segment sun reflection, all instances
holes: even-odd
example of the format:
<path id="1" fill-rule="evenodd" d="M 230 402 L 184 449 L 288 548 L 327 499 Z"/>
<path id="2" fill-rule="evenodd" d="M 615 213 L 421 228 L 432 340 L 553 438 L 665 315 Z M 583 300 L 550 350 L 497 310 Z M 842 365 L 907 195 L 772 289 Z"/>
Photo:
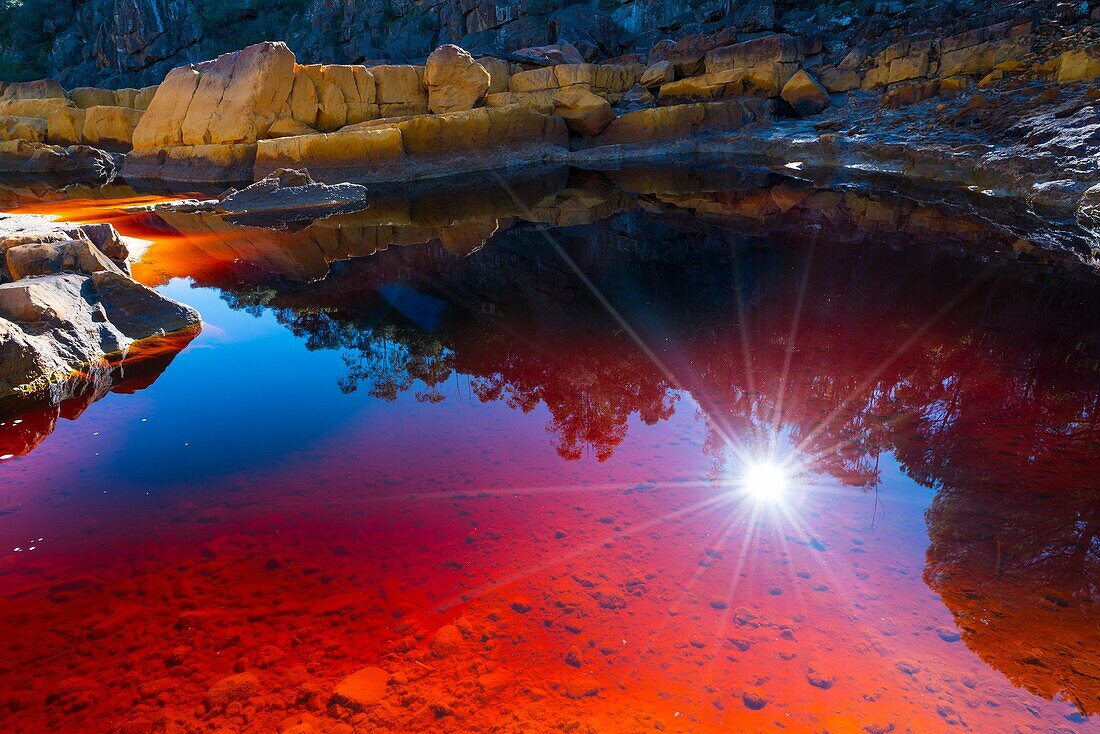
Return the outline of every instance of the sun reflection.
<path id="1" fill-rule="evenodd" d="M 750 497 L 758 502 L 776 503 L 782 502 L 788 492 L 790 484 L 790 476 L 780 465 L 771 461 L 748 463 L 740 482 L 741 486 Z"/>
<path id="2" fill-rule="evenodd" d="M 748 464 L 743 475 L 742 485 L 746 493 L 755 500 L 760 502 L 775 503 L 781 502 L 785 497 L 788 491 L 789 479 L 787 472 L 780 466 L 770 461 Z"/>

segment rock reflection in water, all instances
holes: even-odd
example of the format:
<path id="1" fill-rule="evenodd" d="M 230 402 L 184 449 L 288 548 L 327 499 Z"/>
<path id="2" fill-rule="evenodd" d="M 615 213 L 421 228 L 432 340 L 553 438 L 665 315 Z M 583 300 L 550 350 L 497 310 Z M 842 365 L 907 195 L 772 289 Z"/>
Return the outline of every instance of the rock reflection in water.
<path id="1" fill-rule="evenodd" d="M 791 715 L 802 728 L 933 731 L 962 723 L 989 731 L 1027 725 L 1034 698 L 994 707 L 1001 690 L 971 694 L 971 671 L 927 670 L 897 655 L 932 631 L 947 645 L 960 640 L 1014 684 L 1046 699 L 1071 701 L 1081 722 L 1095 711 L 1100 619 L 1096 587 L 1100 382 L 1100 292 L 1090 278 L 1032 251 L 1011 230 L 907 199 L 819 189 L 764 172 L 737 178 L 623 170 L 520 182 L 502 197 L 411 197 L 291 232 L 240 227 L 206 215 L 132 213 L 126 223 L 155 241 L 136 271 L 154 282 L 189 273 L 198 285 L 216 287 L 233 308 L 273 314 L 310 349 L 338 351 L 345 357 L 340 389 L 396 403 L 408 392 L 424 403 L 447 403 L 455 376 L 466 376 L 477 401 L 544 413 L 560 467 L 609 467 L 648 423 L 660 428 L 697 409 L 711 476 L 721 478 L 736 468 L 729 437 L 759 447 L 784 437 L 808 472 L 829 475 L 852 489 L 813 507 L 835 542 L 847 543 L 855 525 L 824 507 L 879 488 L 885 458 L 939 493 L 927 515 L 931 539 L 924 579 L 956 618 L 958 629 L 928 630 L 929 606 L 907 621 L 908 569 L 894 567 L 881 578 L 832 579 L 817 557 L 827 546 L 790 532 L 716 536 L 714 517 L 685 514 L 695 497 L 680 487 L 635 483 L 613 500 L 530 501 L 508 514 L 514 482 L 533 482 L 532 469 L 515 469 L 500 486 L 445 484 L 446 500 L 417 506 L 412 485 L 386 486 L 393 476 L 436 482 L 438 471 L 419 473 L 386 454 L 387 436 L 371 432 L 369 460 L 311 468 L 262 497 L 263 514 L 348 512 L 354 532 L 320 519 L 297 546 L 294 526 L 256 538 L 230 530 L 238 497 L 225 509 L 217 492 L 180 510 L 166 497 L 166 516 L 224 523 L 195 579 L 220 593 L 215 605 L 249 632 L 231 644 L 242 666 L 259 659 L 276 629 L 295 660 L 312 650 L 321 687 L 276 689 L 272 699 L 307 695 L 323 730 L 343 704 L 319 704 L 340 678 L 381 658 L 408 707 L 346 716 L 356 726 L 381 730 L 489 730 L 505 718 L 517 727 L 613 721 L 625 728 L 695 731 L 767 727 Z M 465 604 L 456 651 L 422 660 L 469 680 L 445 683 L 414 656 L 439 637 L 417 610 Z M 159 655 L 192 674 L 174 685 L 171 701 L 197 708 L 215 673 L 192 649 Z M 168 611 L 178 636 L 210 656 L 231 625 L 201 635 L 208 610 Z M 759 575 L 726 600 L 737 545 L 751 550 Z M 490 446 L 522 467 L 531 455 L 499 435 Z M 250 719 L 273 723 L 298 710 L 289 705 Z M 367 463 L 372 483 L 339 483 Z M 958 652 L 935 651 L 926 666 L 958 661 Z M 318 553 L 317 535 L 340 549 L 331 559 Z M 301 491 L 304 481 L 325 487 L 323 500 Z M 221 726 L 242 722 L 215 712 L 203 715 Z M 267 686 L 278 660 L 257 673 Z M 564 554 L 550 573 L 543 555 Z M 1056 729 L 1048 707 L 1039 726 Z M 451 436 L 461 450 L 467 427 Z M 446 552 L 436 534 L 455 539 Z"/>

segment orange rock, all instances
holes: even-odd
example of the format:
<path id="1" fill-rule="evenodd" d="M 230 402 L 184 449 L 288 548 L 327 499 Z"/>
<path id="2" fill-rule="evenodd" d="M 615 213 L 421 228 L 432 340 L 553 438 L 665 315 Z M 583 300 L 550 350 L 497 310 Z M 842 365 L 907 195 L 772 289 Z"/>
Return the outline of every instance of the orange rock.
<path id="1" fill-rule="evenodd" d="M 574 131 L 588 136 L 597 135 L 615 119 L 610 103 L 605 99 L 578 86 L 571 86 L 554 92 L 552 98 L 555 114 L 565 120 L 567 126 Z"/>
<path id="2" fill-rule="evenodd" d="M 452 44 L 444 44 L 430 54 L 426 63 L 424 78 L 428 91 L 428 105 L 431 112 L 442 113 L 472 109 L 482 100 L 489 88 L 491 79 L 489 72 L 473 59 L 471 55 L 463 49 Z"/>
<path id="3" fill-rule="evenodd" d="M 356 710 L 361 710 L 373 707 L 382 701 L 387 693 L 389 674 L 380 668 L 376 667 L 366 667 L 344 678 L 334 689 L 332 701 Z"/>

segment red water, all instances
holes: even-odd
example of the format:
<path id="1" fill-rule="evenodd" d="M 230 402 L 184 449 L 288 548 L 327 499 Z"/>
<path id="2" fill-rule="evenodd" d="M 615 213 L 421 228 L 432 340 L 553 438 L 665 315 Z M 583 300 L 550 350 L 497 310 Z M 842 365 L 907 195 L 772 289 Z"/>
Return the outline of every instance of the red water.
<path id="1" fill-rule="evenodd" d="M 346 322 L 371 286 L 369 271 L 344 271 L 313 287 L 287 289 L 268 302 L 281 321 L 261 328 L 244 323 L 223 302 L 194 291 L 207 324 L 202 335 L 146 391 L 98 402 L 21 458 L 4 461 L 0 506 L 0 731 L 350 732 L 463 731 L 548 732 L 752 731 L 879 732 L 1097 731 L 1100 706 L 1100 484 L 1100 381 L 1095 359 L 1094 287 L 1064 286 L 1077 296 L 1051 297 L 1057 281 L 980 279 L 972 289 L 942 260 L 922 274 L 909 259 L 792 249 L 790 268 L 768 277 L 747 316 L 703 314 L 633 333 L 595 305 L 556 320 L 528 293 L 502 303 L 503 320 L 439 327 L 441 350 L 400 334 L 394 340 L 427 360 L 407 362 L 410 390 L 388 392 L 346 342 L 326 346 L 354 357 L 347 365 L 303 348 L 300 339 L 323 334 L 319 314 Z M 199 285 L 225 287 L 233 280 L 187 237 L 159 236 L 139 274 L 192 275 Z M 773 452 L 791 473 L 791 489 L 777 504 L 752 497 L 738 483 L 746 461 Z M 373 397 L 317 393 L 357 363 Z M 471 281 L 445 269 L 425 278 L 458 302 Z M 349 698 L 340 681 L 365 668 L 379 681 Z M 179 425 L 189 394 L 211 422 Z M 152 239 L 147 224 L 119 215 L 112 219 L 126 233 Z M 253 460 L 217 452 L 216 440 L 256 449 Z M 234 410 L 253 383 L 264 409 Z M 107 218 L 99 204 L 64 217 Z M 470 257 L 497 257 L 505 241 Z"/>

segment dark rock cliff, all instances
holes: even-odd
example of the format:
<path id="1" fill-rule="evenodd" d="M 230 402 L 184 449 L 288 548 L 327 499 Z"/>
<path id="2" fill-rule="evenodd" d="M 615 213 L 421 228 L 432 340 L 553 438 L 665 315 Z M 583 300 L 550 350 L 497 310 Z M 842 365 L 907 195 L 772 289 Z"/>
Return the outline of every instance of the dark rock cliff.
<path id="1" fill-rule="evenodd" d="M 1095 16 L 1100 2 L 1062 3 L 1030 0 L 990 4 L 972 0 L 592 0 L 270 0 L 7 0 L 9 8 L 0 19 L 0 79 L 12 80 L 47 75 L 70 87 L 84 85 L 119 87 L 158 83 L 169 69 L 263 40 L 286 40 L 302 62 L 420 61 L 440 43 L 457 43 L 476 55 L 502 55 L 523 48 L 569 42 L 589 61 L 635 53 L 644 55 L 658 43 L 726 29 L 735 35 L 774 30 L 823 36 L 826 43 L 887 42 L 892 34 L 931 30 L 995 10 L 1011 16 L 1039 6 L 1067 6 L 1067 12 Z"/>

